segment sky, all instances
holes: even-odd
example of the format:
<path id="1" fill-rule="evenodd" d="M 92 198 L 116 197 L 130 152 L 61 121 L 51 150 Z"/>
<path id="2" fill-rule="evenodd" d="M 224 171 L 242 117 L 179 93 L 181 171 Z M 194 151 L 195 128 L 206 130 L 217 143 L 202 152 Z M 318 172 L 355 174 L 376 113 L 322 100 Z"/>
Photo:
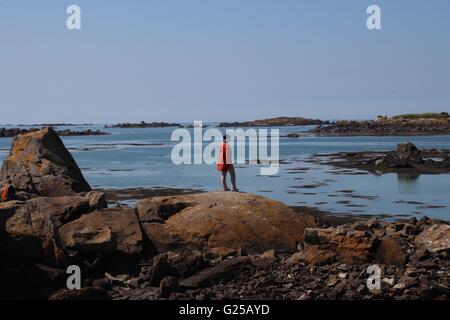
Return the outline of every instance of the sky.
<path id="1" fill-rule="evenodd" d="M 450 0 L 141 0 L 27 0 L 0 0 L 0 124 L 65 122 L 72 123 L 105 123 L 147 121 L 190 122 L 195 120 L 212 121 L 238 121 L 280 116 L 298 116 L 326 119 L 370 119 L 379 114 L 391 115 L 416 112 L 450 111 Z M 67 30 L 66 25 L 66 7 L 76 3 L 81 9 L 81 30 Z M 382 30 L 367 30 L 367 6 L 375 4 L 381 8 Z"/>

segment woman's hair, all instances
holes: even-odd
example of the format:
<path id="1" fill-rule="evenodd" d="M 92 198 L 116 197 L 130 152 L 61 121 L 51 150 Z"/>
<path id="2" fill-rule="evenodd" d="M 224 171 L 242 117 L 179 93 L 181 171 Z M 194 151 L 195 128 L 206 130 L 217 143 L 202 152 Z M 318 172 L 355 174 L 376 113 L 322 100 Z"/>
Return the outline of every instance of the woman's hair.
<path id="1" fill-rule="evenodd" d="M 225 135 L 223 135 L 223 140 L 226 141 L 227 140 L 227 136 Z"/>

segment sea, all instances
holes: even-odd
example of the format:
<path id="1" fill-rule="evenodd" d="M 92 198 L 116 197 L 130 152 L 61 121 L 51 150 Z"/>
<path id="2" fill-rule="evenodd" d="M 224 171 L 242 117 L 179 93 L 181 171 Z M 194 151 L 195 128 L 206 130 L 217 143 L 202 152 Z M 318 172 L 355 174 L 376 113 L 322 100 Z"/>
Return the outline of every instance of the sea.
<path id="1" fill-rule="evenodd" d="M 409 141 L 421 148 L 435 148 L 450 149 L 450 135 L 437 136 L 337 137 L 319 137 L 306 134 L 313 126 L 291 126 L 275 128 L 280 130 L 280 145 L 279 149 L 281 164 L 278 173 L 272 176 L 261 175 L 260 169 L 265 164 L 236 164 L 237 182 L 238 188 L 242 191 L 261 195 L 294 206 L 305 206 L 326 211 L 336 215 L 348 215 L 381 216 L 387 219 L 394 219 L 426 216 L 450 221 L 450 174 L 424 175 L 372 174 L 358 170 L 342 169 L 320 163 L 320 155 L 339 152 L 384 151 L 394 150 L 399 142 Z M 171 141 L 171 134 L 177 128 L 108 128 L 104 124 L 61 126 L 56 129 L 70 129 L 75 131 L 91 129 L 106 131 L 111 135 L 62 137 L 63 142 L 72 154 L 93 189 L 166 188 L 198 189 L 209 191 L 221 189 L 220 176 L 214 165 L 202 164 L 189 164 L 175 165 L 171 158 L 172 149 L 179 141 Z M 0 138 L 0 162 L 7 157 L 13 138 Z M 300 138 L 282 137 L 291 132 L 300 132 Z"/>

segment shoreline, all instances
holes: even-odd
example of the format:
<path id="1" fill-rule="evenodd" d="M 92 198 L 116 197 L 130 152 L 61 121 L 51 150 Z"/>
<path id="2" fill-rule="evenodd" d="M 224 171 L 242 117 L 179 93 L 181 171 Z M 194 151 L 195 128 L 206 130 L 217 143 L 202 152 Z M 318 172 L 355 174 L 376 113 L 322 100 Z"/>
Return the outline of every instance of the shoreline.
<path id="1" fill-rule="evenodd" d="M 422 136 L 445 135 L 450 135 L 450 119 L 425 119 L 417 118 L 419 119 L 383 118 L 378 120 L 356 121 L 342 120 L 334 123 L 328 126 L 322 126 L 320 125 L 308 131 L 308 132 L 317 136 L 339 137 L 350 136 Z"/>
<path id="2" fill-rule="evenodd" d="M 163 187 L 154 187 L 150 188 L 142 187 L 134 188 L 97 188 L 92 191 L 104 193 L 107 200 L 111 207 L 134 207 L 138 200 L 156 197 L 180 196 L 212 192 L 202 189 L 181 188 Z M 353 223 L 359 221 L 365 221 L 373 219 L 384 220 L 388 220 L 394 222 L 398 222 L 407 221 L 412 218 L 393 214 L 358 214 L 350 212 L 342 212 L 338 213 L 320 209 L 312 206 L 298 205 L 290 205 L 278 200 L 272 199 L 268 196 L 267 198 L 281 203 L 291 208 L 308 219 L 313 219 L 317 225 L 327 225 L 336 226 L 349 223 Z M 442 219 L 433 219 L 437 221 L 450 222 L 450 219 L 446 220 Z M 244 194 L 247 192 L 239 192 Z"/>

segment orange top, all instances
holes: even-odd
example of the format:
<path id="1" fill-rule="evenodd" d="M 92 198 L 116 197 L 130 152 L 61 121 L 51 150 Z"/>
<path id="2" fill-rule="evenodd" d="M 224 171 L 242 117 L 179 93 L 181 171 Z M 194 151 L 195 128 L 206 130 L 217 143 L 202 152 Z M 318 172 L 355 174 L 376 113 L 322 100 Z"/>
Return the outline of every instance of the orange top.
<path id="1" fill-rule="evenodd" d="M 222 143 L 219 148 L 219 154 L 217 162 L 217 168 L 219 171 L 223 171 L 227 169 L 232 162 L 232 160 L 231 151 L 229 147 L 226 143 Z"/>

